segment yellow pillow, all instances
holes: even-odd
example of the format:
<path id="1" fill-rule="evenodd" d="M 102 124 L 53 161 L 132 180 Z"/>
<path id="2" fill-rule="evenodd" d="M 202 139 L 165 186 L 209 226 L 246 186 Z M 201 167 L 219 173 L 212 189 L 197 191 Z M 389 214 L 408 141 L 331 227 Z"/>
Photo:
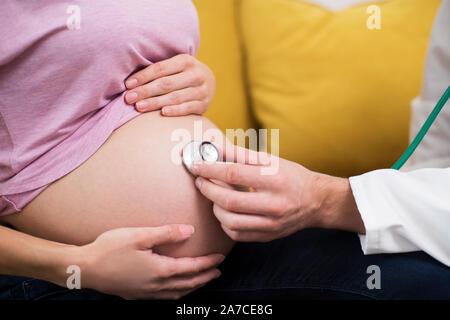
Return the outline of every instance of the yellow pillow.
<path id="1" fill-rule="evenodd" d="M 219 126 L 222 130 L 242 128 L 245 129 L 255 126 L 248 107 L 244 86 L 242 59 L 239 40 L 236 25 L 236 19 L 235 0 L 194 0 L 199 15 L 201 38 L 198 59 L 206 64 L 212 69 L 215 74 L 217 84 L 216 95 L 208 111 L 205 115 Z"/>
<path id="2" fill-rule="evenodd" d="M 436 0 L 393 0 L 372 3 L 380 7 L 381 29 L 369 29 L 366 24 L 370 16 L 366 11 L 371 3 L 354 6 L 340 12 L 331 12 L 321 7 L 297 0 L 242 0 L 240 4 L 242 32 L 247 56 L 251 102 L 257 119 L 264 128 L 280 128 L 280 155 L 300 163 L 311 169 L 335 175 L 350 176 L 378 168 L 390 167 L 407 147 L 410 115 L 410 101 L 419 94 L 426 50 L 433 21 L 440 2 Z"/>

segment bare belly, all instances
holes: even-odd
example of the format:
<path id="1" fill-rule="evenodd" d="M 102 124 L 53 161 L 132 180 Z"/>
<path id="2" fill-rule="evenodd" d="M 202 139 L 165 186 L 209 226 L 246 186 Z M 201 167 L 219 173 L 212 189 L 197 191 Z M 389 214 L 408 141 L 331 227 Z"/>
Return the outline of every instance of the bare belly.
<path id="1" fill-rule="evenodd" d="M 197 191 L 194 185 L 194 179 L 182 165 L 173 162 L 174 148 L 180 145 L 180 141 L 172 141 L 172 132 L 185 129 L 194 136 L 194 121 L 201 121 L 203 131 L 216 127 L 204 117 L 192 116 L 173 118 L 161 117 L 158 111 L 141 115 L 119 128 L 93 156 L 78 168 L 52 184 L 19 213 L 4 217 L 0 221 L 8 223 L 21 231 L 39 237 L 59 242 L 81 245 L 91 242 L 99 235 L 107 230 L 122 227 L 158 226 L 173 223 L 185 223 L 194 225 L 196 229 L 194 236 L 183 244 L 169 245 L 158 248 L 159 252 L 173 256 L 196 256 L 216 252 L 227 254 L 234 243 L 223 232 L 212 211 L 212 204 Z"/>

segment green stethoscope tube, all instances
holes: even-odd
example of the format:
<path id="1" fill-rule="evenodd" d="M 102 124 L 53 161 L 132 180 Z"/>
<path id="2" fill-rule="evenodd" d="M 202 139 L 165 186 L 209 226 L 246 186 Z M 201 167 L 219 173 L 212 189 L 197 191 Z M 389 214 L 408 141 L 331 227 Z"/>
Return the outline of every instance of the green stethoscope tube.
<path id="1" fill-rule="evenodd" d="M 440 112 L 446 103 L 449 98 L 450 94 L 450 86 L 449 86 L 427 119 L 417 135 L 412 142 L 405 152 L 400 158 L 393 166 L 392 169 L 399 170 L 406 162 L 411 156 L 421 142 L 433 123 Z"/>

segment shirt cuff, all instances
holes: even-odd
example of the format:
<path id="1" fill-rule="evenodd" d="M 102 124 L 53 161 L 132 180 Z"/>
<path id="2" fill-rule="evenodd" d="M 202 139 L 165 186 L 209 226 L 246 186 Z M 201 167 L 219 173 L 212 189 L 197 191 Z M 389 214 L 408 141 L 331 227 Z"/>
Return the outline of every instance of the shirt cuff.
<path id="1" fill-rule="evenodd" d="M 405 204 L 404 202 L 409 200 L 404 198 L 401 192 L 409 182 L 405 178 L 405 174 L 393 169 L 381 169 L 350 178 L 350 183 L 355 200 L 366 230 L 366 235 L 359 235 L 362 249 L 365 254 L 387 253 L 406 252 L 419 250 L 416 245 L 411 242 L 411 238 L 405 227 L 405 220 L 402 216 Z"/>
<path id="2" fill-rule="evenodd" d="M 371 215 L 370 211 L 370 200 L 366 198 L 366 195 L 364 191 L 361 176 L 356 176 L 349 179 L 354 198 L 361 216 L 365 228 L 366 234 L 358 234 L 362 250 L 365 255 L 375 253 L 380 246 L 379 241 L 379 229 L 376 224 L 376 218 Z"/>

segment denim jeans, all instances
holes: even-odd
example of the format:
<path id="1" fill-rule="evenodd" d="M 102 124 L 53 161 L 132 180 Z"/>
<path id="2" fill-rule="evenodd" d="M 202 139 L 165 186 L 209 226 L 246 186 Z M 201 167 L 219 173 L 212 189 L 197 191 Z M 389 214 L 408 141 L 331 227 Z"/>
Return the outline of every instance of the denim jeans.
<path id="1" fill-rule="evenodd" d="M 395 254 L 363 255 L 358 238 L 356 234 L 332 230 L 311 229 L 298 232 L 285 238 L 266 243 L 238 243 L 220 268 L 222 272 L 222 276 L 190 295 L 182 299 L 187 301 L 226 300 L 282 300 L 317 299 L 450 299 L 450 269 L 423 252 Z M 19 277 L 0 276 L 0 299 L 32 300 L 39 299 L 75 299 L 90 300 L 119 299 L 89 289 L 69 290 L 44 281 Z M 376 266 L 378 271 L 379 288 L 369 289 L 368 282 L 373 285 L 374 271 L 368 266 Z"/>

